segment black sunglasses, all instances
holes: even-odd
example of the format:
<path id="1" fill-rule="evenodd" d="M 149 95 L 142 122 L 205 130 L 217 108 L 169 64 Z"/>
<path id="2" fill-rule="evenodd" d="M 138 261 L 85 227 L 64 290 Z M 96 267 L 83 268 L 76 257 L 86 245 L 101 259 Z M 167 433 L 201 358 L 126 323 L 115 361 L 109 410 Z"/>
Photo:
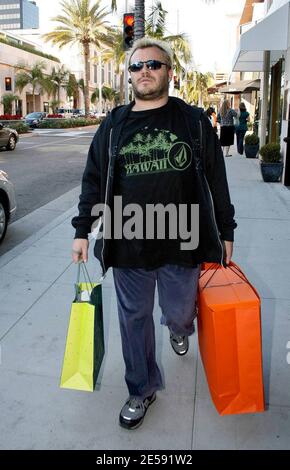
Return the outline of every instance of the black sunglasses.
<path id="1" fill-rule="evenodd" d="M 146 64 L 147 69 L 152 70 L 158 70 L 164 65 L 168 67 L 169 67 L 169 65 L 160 61 L 151 59 L 153 60 L 141 61 L 139 61 L 131 64 L 130 66 L 129 64 L 128 70 L 131 72 L 138 72 L 142 70 L 145 64 Z"/>

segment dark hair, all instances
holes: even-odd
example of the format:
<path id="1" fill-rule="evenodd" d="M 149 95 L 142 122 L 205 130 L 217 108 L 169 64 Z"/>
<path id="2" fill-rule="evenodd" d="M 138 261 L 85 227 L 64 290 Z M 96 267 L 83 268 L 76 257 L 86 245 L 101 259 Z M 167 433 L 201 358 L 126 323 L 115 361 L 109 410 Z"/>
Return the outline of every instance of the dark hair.
<path id="1" fill-rule="evenodd" d="M 240 112 L 241 111 L 246 111 L 246 107 L 244 103 L 242 101 L 239 105 Z"/>

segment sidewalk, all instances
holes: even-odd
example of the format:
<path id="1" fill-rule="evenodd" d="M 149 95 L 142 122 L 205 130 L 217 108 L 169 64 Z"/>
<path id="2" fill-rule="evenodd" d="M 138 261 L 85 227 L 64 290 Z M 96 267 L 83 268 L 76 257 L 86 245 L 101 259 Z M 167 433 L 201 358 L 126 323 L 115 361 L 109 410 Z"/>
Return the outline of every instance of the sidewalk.
<path id="1" fill-rule="evenodd" d="M 70 263 L 70 254 L 73 232 L 70 221 L 77 207 L 69 209 L 24 242 L 0 258 L 0 356 L 1 398 L 0 449 L 152 449 L 156 450 L 227 449 L 290 449 L 290 358 L 287 364 L 287 352 L 290 357 L 290 284 L 289 277 L 290 249 L 290 191 L 280 184 L 263 183 L 259 168 L 259 162 L 235 155 L 226 160 L 232 199 L 235 205 L 237 223 L 234 260 L 241 266 L 262 297 L 262 324 L 265 389 L 268 408 L 266 413 L 220 417 L 212 405 L 198 351 L 196 334 L 191 339 L 189 354 L 183 357 L 176 356 L 170 347 L 167 329 L 159 325 L 160 312 L 156 302 L 155 309 L 158 360 L 165 379 L 166 390 L 159 392 L 156 402 L 151 406 L 141 427 L 134 431 L 126 431 L 118 426 L 118 414 L 128 394 L 123 378 L 124 372 L 111 270 L 107 276 L 103 285 L 106 354 L 98 388 L 94 393 L 89 393 L 60 389 L 59 382 L 77 267 Z M 100 270 L 91 252 L 88 266 L 94 280 Z"/>

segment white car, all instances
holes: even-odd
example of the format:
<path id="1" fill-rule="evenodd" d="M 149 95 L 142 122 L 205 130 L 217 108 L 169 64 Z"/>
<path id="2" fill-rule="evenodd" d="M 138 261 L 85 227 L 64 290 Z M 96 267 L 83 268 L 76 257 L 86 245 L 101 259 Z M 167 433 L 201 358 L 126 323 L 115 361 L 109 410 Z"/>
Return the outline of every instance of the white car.
<path id="1" fill-rule="evenodd" d="M 4 171 L 0 170 L 0 243 L 2 242 L 5 236 L 8 224 L 12 221 L 15 216 L 16 212 L 16 201 L 15 192 L 13 184 L 9 181 L 8 176 Z"/>

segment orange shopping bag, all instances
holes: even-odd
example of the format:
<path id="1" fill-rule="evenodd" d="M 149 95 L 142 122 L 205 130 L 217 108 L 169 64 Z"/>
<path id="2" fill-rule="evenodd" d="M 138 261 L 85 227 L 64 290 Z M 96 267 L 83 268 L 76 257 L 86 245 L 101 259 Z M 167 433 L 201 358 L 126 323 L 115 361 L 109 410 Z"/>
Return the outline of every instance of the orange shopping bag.
<path id="1" fill-rule="evenodd" d="M 257 292 L 237 265 L 231 262 L 229 267 L 225 268 L 216 264 L 204 264 L 199 281 L 198 318 L 198 336 L 200 352 L 211 396 L 218 413 L 222 415 L 261 412 L 265 410 L 262 370 L 261 330 L 260 313 L 260 298 Z"/>

